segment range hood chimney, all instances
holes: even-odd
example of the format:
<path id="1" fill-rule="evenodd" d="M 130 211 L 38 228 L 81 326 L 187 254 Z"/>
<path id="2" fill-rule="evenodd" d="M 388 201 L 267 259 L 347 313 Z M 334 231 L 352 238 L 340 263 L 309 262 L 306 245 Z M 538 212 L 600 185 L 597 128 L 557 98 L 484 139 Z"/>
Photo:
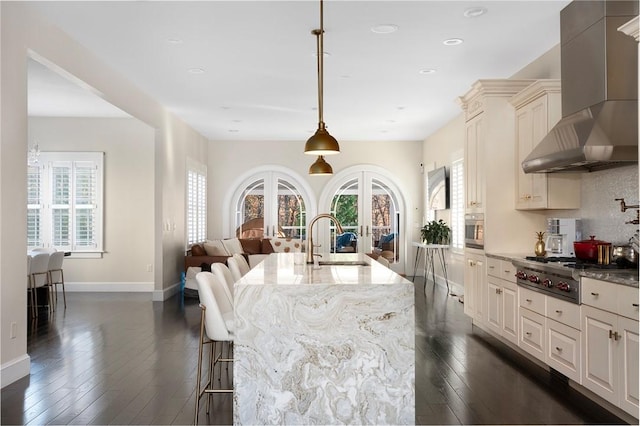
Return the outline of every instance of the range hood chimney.
<path id="1" fill-rule="evenodd" d="M 524 173 L 542 172 L 591 171 L 636 163 L 638 159 L 638 43 L 633 39 L 616 29 L 638 15 L 638 1 L 607 1 L 575 0 L 561 11 L 561 67 L 562 119 L 522 162 Z"/>

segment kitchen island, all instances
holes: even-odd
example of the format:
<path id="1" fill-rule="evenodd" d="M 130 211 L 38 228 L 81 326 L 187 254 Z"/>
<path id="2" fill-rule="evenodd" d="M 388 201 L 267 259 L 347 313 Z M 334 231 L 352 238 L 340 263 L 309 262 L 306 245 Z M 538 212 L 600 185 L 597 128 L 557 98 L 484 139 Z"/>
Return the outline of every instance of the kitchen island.
<path id="1" fill-rule="evenodd" d="M 242 424 L 413 424 L 415 420 L 415 354 L 414 289 L 412 283 L 363 254 L 324 255 L 332 264 L 318 267 L 296 262 L 304 258 L 299 254 L 280 253 L 271 255 L 236 283 L 234 291 L 236 328 L 234 347 L 234 423 Z M 351 264 L 335 264 L 335 261 L 344 261 Z"/>

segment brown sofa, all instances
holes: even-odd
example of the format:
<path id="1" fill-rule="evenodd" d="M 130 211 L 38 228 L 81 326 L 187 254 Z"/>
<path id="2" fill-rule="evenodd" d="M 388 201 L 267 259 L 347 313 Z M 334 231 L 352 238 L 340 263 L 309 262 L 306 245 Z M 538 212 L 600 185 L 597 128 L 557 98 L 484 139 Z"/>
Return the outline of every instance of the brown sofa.
<path id="1" fill-rule="evenodd" d="M 189 267 L 199 267 L 203 264 L 220 263 L 225 263 L 230 256 L 213 255 L 207 255 L 204 246 L 199 244 L 195 244 L 188 250 L 184 260 L 184 271 L 186 272 Z M 269 239 L 239 239 L 244 254 L 248 262 L 252 255 L 267 255 L 274 252 L 274 251 Z"/>

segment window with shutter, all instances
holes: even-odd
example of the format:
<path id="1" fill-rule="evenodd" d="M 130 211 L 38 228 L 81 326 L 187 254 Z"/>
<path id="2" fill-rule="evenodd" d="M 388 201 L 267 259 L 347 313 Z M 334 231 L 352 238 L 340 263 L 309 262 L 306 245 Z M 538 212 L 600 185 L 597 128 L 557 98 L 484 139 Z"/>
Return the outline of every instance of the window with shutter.
<path id="1" fill-rule="evenodd" d="M 188 159 L 187 170 L 187 200 L 186 204 L 187 208 L 186 216 L 187 242 L 187 249 L 193 244 L 202 242 L 206 240 L 206 206 L 207 202 L 206 191 L 206 166 Z"/>
<path id="2" fill-rule="evenodd" d="M 102 201 L 103 179 L 103 152 L 40 152 L 40 168 L 29 168 L 28 183 L 28 248 L 53 247 L 57 249 L 74 253 L 99 253 L 103 252 L 102 241 L 102 226 L 103 208 Z"/>
<path id="3" fill-rule="evenodd" d="M 464 166 L 463 159 L 461 158 L 452 162 L 450 178 L 451 212 L 452 244 L 452 251 L 462 252 L 464 248 Z"/>

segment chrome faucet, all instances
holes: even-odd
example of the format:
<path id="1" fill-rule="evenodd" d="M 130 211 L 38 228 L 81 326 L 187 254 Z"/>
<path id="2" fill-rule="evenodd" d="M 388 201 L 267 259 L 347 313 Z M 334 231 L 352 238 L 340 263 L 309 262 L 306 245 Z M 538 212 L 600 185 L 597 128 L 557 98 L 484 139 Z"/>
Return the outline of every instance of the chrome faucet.
<path id="1" fill-rule="evenodd" d="M 340 234 L 344 232 L 341 225 L 336 217 L 330 214 L 326 213 L 321 213 L 314 217 L 310 222 L 308 228 L 308 233 L 307 260 L 306 260 L 308 264 L 314 263 L 314 256 L 320 256 L 320 254 L 314 255 L 313 232 L 313 226 L 319 219 L 323 218 L 327 218 L 331 220 L 335 223 L 336 227 L 336 231 Z"/>

